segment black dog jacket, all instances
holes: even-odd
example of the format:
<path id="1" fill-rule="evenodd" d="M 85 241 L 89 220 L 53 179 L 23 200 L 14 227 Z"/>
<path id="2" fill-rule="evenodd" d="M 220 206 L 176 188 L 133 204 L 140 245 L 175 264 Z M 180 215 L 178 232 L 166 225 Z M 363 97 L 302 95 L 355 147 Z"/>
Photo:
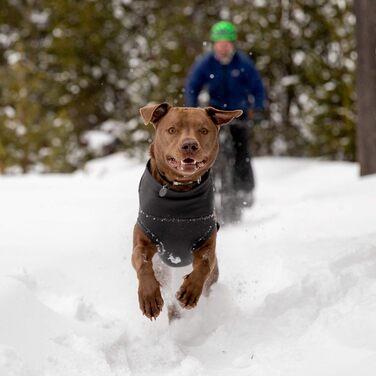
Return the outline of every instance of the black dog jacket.
<path id="1" fill-rule="evenodd" d="M 211 173 L 207 174 L 198 185 L 188 192 L 179 192 L 167 189 L 154 179 L 149 170 L 149 162 L 141 179 L 139 187 L 139 201 L 140 207 L 137 222 L 149 239 L 157 245 L 158 253 L 162 260 L 171 267 L 180 267 L 192 264 L 193 252 L 205 243 L 217 226 L 214 210 L 214 188 Z"/>

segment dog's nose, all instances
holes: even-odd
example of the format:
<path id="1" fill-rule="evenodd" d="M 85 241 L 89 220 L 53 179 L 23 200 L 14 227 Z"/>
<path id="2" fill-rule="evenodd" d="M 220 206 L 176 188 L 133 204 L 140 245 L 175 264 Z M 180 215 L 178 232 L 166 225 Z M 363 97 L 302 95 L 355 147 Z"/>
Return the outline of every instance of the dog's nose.
<path id="1" fill-rule="evenodd" d="M 182 143 L 181 148 L 182 150 L 187 153 L 194 153 L 198 151 L 199 147 L 199 146 L 196 140 L 192 139 L 187 139 Z"/>

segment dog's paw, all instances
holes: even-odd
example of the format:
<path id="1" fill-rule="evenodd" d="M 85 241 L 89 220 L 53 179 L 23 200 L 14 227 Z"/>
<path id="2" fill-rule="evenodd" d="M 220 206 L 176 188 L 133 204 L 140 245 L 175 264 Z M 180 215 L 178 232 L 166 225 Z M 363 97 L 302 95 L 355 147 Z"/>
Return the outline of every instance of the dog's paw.
<path id="1" fill-rule="evenodd" d="M 140 282 L 138 294 L 139 296 L 139 302 L 140 308 L 143 314 L 151 320 L 156 319 L 159 315 L 162 310 L 164 303 L 163 299 L 161 295 L 160 287 L 159 283 L 155 280 L 148 279 L 147 281 Z"/>
<path id="2" fill-rule="evenodd" d="M 182 285 L 176 294 L 176 297 L 182 307 L 186 309 L 190 309 L 194 308 L 197 304 L 200 297 L 202 293 L 204 282 L 197 279 L 192 276 L 192 273 L 184 277 L 184 281 Z"/>

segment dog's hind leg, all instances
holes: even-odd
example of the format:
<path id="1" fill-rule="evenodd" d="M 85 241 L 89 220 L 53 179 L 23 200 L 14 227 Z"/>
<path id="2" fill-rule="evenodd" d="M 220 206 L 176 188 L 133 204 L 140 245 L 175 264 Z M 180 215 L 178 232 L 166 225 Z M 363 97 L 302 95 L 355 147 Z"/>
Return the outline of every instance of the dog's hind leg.
<path id="1" fill-rule="evenodd" d="M 168 287 L 171 283 L 171 281 L 172 277 L 170 268 L 165 264 L 163 262 L 158 254 L 156 253 L 153 257 L 152 262 L 153 260 L 153 268 L 155 276 L 162 288 L 162 293 L 164 293 L 163 289 L 168 289 Z"/>
<path id="2" fill-rule="evenodd" d="M 171 277 L 170 283 L 168 287 L 169 300 L 168 301 L 168 316 L 170 324 L 173 320 L 180 319 L 184 315 L 184 311 L 182 307 L 178 303 L 175 296 L 175 292 L 177 291 L 181 284 L 184 279 L 184 277 L 192 271 L 192 265 L 187 265 L 189 266 L 174 268 L 169 268 Z"/>
<path id="3" fill-rule="evenodd" d="M 168 306 L 168 318 L 170 324 L 173 321 L 181 318 L 181 311 L 179 307 L 175 304 L 172 304 Z"/>
<path id="4" fill-rule="evenodd" d="M 183 283 L 176 294 L 176 297 L 182 307 L 186 309 L 191 309 L 196 306 L 200 297 L 204 290 L 207 281 L 212 275 L 212 281 L 208 284 L 210 285 L 215 282 L 218 274 L 215 272 L 217 260 L 215 254 L 216 232 L 214 232 L 204 245 L 193 253 L 192 272 L 184 277 Z"/>
<path id="5" fill-rule="evenodd" d="M 182 310 L 176 303 L 175 292 L 178 285 L 181 281 L 182 276 L 187 273 L 186 268 L 172 268 L 166 265 L 161 259 L 157 253 L 153 258 L 153 267 L 156 278 L 160 284 L 162 288 L 162 294 L 167 306 L 168 314 L 168 319 L 170 323 L 174 320 L 181 318 Z M 184 272 L 179 269 L 184 269 Z"/>

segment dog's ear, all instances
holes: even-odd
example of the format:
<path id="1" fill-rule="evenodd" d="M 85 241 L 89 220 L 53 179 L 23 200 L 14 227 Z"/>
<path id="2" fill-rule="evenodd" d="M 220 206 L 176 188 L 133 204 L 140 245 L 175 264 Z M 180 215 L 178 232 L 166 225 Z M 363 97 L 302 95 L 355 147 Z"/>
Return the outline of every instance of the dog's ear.
<path id="1" fill-rule="evenodd" d="M 230 111 L 220 110 L 213 107 L 205 107 L 205 111 L 206 111 L 208 115 L 216 125 L 221 126 L 228 123 L 235 118 L 239 117 L 243 114 L 243 110 L 236 110 Z"/>
<path id="2" fill-rule="evenodd" d="M 139 110 L 142 117 L 145 125 L 149 125 L 147 124 L 151 123 L 154 125 L 168 112 L 171 107 L 171 105 L 167 103 L 163 103 L 161 104 L 148 105 L 141 108 Z"/>

